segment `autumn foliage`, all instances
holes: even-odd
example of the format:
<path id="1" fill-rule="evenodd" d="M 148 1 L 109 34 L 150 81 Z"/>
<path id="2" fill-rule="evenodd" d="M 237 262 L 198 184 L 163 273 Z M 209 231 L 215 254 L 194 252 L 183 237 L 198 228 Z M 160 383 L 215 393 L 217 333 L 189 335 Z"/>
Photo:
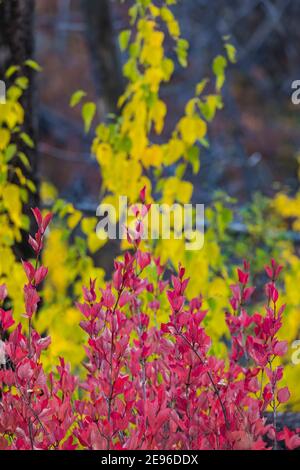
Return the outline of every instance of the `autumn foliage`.
<path id="1" fill-rule="evenodd" d="M 55 371 L 47 373 L 43 366 L 43 358 L 51 341 L 49 337 L 42 337 L 32 327 L 32 317 L 37 315 L 41 298 L 38 290 L 47 274 L 47 268 L 41 265 L 40 258 L 46 229 L 51 219 L 51 215 L 44 216 L 35 208 L 34 213 L 38 227 L 36 234 L 28 239 L 35 255 L 36 263 L 23 262 L 27 283 L 23 289 L 26 309 L 24 324 L 14 325 L 12 310 L 6 309 L 9 299 L 5 284 L 0 287 L 0 441 L 0 449 L 120 449 L 269 449 L 284 446 L 289 449 L 300 447 L 300 435 L 288 429 L 279 430 L 276 421 L 278 407 L 289 400 L 289 389 L 281 385 L 284 369 L 275 361 L 286 353 L 287 342 L 278 340 L 277 335 L 284 320 L 284 305 L 281 305 L 276 283 L 282 267 L 273 260 L 266 270 L 268 281 L 265 288 L 266 304 L 264 313 L 247 314 L 247 308 L 254 290 L 249 284 L 250 266 L 245 262 L 243 268 L 238 270 L 238 280 L 231 288 L 232 293 L 226 317 L 231 339 L 226 360 L 213 355 L 211 339 L 205 332 L 205 319 L 207 312 L 203 309 L 201 296 L 188 301 L 185 294 L 189 279 L 185 277 L 185 269 L 180 265 L 176 276 L 166 271 L 159 258 L 153 258 L 151 254 L 140 250 L 143 222 L 141 214 L 137 209 L 136 231 L 127 232 L 132 249 L 115 262 L 112 281 L 100 290 L 96 280 L 91 280 L 89 287 L 83 287 L 83 302 L 76 305 L 82 315 L 80 326 L 86 334 L 85 355 L 85 377 L 75 377 L 64 359 L 60 359 Z M 159 297 L 163 294 L 169 301 L 169 319 L 167 323 L 150 327 L 150 317 L 155 316 L 160 307 Z M 151 263 L 155 267 L 156 279 L 151 281 L 144 274 Z M 265 415 L 268 410 L 271 418 L 267 423 Z M 149 207 L 144 206 L 143 215 Z"/>

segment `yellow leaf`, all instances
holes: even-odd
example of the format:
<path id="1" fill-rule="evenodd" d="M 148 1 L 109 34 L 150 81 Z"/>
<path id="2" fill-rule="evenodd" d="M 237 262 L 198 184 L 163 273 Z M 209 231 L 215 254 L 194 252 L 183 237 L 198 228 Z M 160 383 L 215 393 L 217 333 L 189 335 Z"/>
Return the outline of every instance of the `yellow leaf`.
<path id="1" fill-rule="evenodd" d="M 8 145 L 10 141 L 10 132 L 6 129 L 0 129 L 0 151 L 5 149 Z"/>
<path id="2" fill-rule="evenodd" d="M 88 236 L 88 247 L 91 253 L 93 254 L 99 250 L 100 248 L 106 244 L 106 241 L 107 240 L 98 238 L 96 233 L 90 233 Z"/>
<path id="3" fill-rule="evenodd" d="M 187 181 L 180 181 L 179 184 L 177 196 L 177 200 L 183 204 L 186 204 L 190 202 L 193 191 L 193 184 Z"/>
<path id="4" fill-rule="evenodd" d="M 69 216 L 67 220 L 67 224 L 70 229 L 74 229 L 76 227 L 80 220 L 82 216 L 82 213 L 79 211 L 75 210 L 75 212 Z"/>
<path id="5" fill-rule="evenodd" d="M 185 148 L 184 144 L 181 139 L 176 138 L 172 138 L 169 142 L 165 148 L 165 161 L 166 165 L 171 165 L 177 161 L 183 156 Z"/>
<path id="6" fill-rule="evenodd" d="M 81 223 L 81 228 L 84 234 L 88 235 L 93 232 L 95 232 L 96 228 L 97 221 L 96 217 L 86 217 L 85 219 L 84 217 Z"/>
<path id="7" fill-rule="evenodd" d="M 163 157 L 163 151 L 161 146 L 157 145 L 153 145 L 153 146 L 146 149 L 142 157 L 142 160 L 145 167 L 148 168 L 151 166 L 158 167 L 160 167 L 162 163 Z"/>
<path id="8" fill-rule="evenodd" d="M 153 31 L 149 36 L 149 40 L 148 38 L 149 45 L 155 48 L 158 48 L 162 46 L 164 38 L 164 33 L 163 33 L 159 31 Z"/>
<path id="9" fill-rule="evenodd" d="M 151 91 L 155 93 L 159 90 L 159 86 L 164 77 L 164 73 L 161 68 L 155 67 L 151 67 L 145 71 L 145 81 L 149 84 Z"/>
<path id="10" fill-rule="evenodd" d="M 164 125 L 164 119 L 166 115 L 167 110 L 166 105 L 162 100 L 157 100 L 151 110 L 151 117 L 154 122 L 155 128 L 156 133 L 159 134 L 162 132 Z"/>
<path id="11" fill-rule="evenodd" d="M 21 105 L 17 102 L 10 102 L 12 103 L 7 103 L 5 117 L 6 122 L 9 128 L 12 129 L 18 124 L 22 124 L 24 120 L 24 111 Z"/>
<path id="12" fill-rule="evenodd" d="M 197 117 L 189 117 L 187 116 L 182 118 L 179 122 L 178 126 L 182 137 L 185 142 L 189 145 L 193 145 L 197 140 L 201 140 L 205 135 L 207 131 L 207 126 L 205 122 L 201 119 Z"/>
<path id="13" fill-rule="evenodd" d="M 99 145 L 98 146 L 96 150 L 96 158 L 99 164 L 103 166 L 109 166 L 111 162 L 112 156 L 112 149 L 110 145 L 108 144 L 103 143 Z"/>
<path id="14" fill-rule="evenodd" d="M 55 199 L 58 197 L 58 193 L 57 190 L 53 184 L 46 181 L 43 181 L 41 184 L 40 189 L 40 193 L 42 201 L 45 202 L 54 203 Z"/>
<path id="15" fill-rule="evenodd" d="M 8 184 L 10 185 L 5 186 L 2 193 L 3 201 L 4 205 L 8 211 L 11 219 L 14 224 L 18 227 L 22 227 L 22 218 L 21 220 L 22 213 L 22 205 L 20 197 L 20 191 L 18 186 L 13 184 Z"/>

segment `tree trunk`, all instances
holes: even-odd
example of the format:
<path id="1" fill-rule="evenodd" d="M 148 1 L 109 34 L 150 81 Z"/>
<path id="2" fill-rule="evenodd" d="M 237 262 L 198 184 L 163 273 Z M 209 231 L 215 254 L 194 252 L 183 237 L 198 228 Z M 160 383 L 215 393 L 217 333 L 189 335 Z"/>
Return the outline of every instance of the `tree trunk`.
<path id="1" fill-rule="evenodd" d="M 87 25 L 87 38 L 89 45 L 91 55 L 93 72 L 95 79 L 96 91 L 100 101 L 100 109 L 102 116 L 108 112 L 115 112 L 117 109 L 117 101 L 123 90 L 123 82 L 119 54 L 116 44 L 111 15 L 110 0 L 82 0 L 82 6 Z"/>
<path id="2" fill-rule="evenodd" d="M 20 67 L 20 74 L 27 77 L 29 81 L 29 86 L 22 97 L 21 102 L 25 112 L 25 120 L 21 130 L 26 132 L 31 138 L 35 144 L 35 149 L 29 149 L 23 142 L 17 141 L 18 149 L 26 154 L 30 162 L 31 169 L 22 168 L 24 175 L 32 180 L 38 188 L 37 165 L 37 152 L 36 148 L 37 138 L 37 125 L 36 100 L 34 90 L 34 71 L 23 63 L 28 59 L 32 59 L 34 55 L 34 20 L 35 0 L 0 0 L 0 78 L 4 77 L 6 70 L 12 65 L 16 65 Z M 38 205 L 38 194 L 30 194 L 28 204 L 24 208 L 24 212 L 30 216 L 30 207 Z M 27 253 L 27 240 L 17 247 L 18 255 L 25 256 Z M 19 160 L 17 165 L 20 166 Z"/>

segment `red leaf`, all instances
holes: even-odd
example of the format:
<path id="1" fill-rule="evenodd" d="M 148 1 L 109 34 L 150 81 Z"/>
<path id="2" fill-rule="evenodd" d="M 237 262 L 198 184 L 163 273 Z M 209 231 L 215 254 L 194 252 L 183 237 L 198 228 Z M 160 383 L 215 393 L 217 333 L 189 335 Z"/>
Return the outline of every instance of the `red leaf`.
<path id="1" fill-rule="evenodd" d="M 5 284 L 1 284 L 3 285 L 0 285 L 0 302 L 3 302 L 6 298 L 8 294 L 7 289 Z"/>
<path id="2" fill-rule="evenodd" d="M 30 283 L 33 281 L 35 274 L 35 270 L 33 266 L 30 262 L 27 262 L 22 260 L 23 267 L 25 271 L 27 278 Z"/>
<path id="3" fill-rule="evenodd" d="M 274 349 L 274 354 L 281 357 L 282 356 L 283 356 L 287 353 L 288 349 L 288 342 L 286 341 L 278 341 L 275 346 Z"/>
<path id="4" fill-rule="evenodd" d="M 32 208 L 32 212 L 35 218 L 39 228 L 40 227 L 41 227 L 42 222 L 43 218 L 42 220 L 42 215 L 39 209 L 38 208 L 34 208 L 33 210 Z"/>
<path id="5" fill-rule="evenodd" d="M 280 404 L 281 403 L 286 403 L 288 401 L 290 397 L 290 393 L 288 387 L 284 387 L 284 388 L 279 389 L 277 393 L 277 398 Z"/>

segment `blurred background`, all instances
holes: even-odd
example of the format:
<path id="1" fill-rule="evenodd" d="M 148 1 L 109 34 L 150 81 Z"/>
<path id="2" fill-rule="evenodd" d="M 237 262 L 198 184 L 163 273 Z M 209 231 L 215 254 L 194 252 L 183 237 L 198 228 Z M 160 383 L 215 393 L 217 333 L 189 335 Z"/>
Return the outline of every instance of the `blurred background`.
<path id="1" fill-rule="evenodd" d="M 210 73 L 212 59 L 223 49 L 222 36 L 230 35 L 232 43 L 236 46 L 238 63 L 230 68 L 224 91 L 225 107 L 210 126 L 210 149 L 202 150 L 200 174 L 193 178 L 195 188 L 194 200 L 205 203 L 209 202 L 215 189 L 222 189 L 242 203 L 250 200 L 255 190 L 271 196 L 278 188 L 288 188 L 290 193 L 296 192 L 298 184 L 297 172 L 300 143 L 299 123 L 300 119 L 300 107 L 291 103 L 291 82 L 300 78 L 299 41 L 300 2 L 288 0 L 180 0 L 173 10 L 181 25 L 183 35 L 190 43 L 190 56 L 188 69 L 177 68 L 171 84 L 164 87 L 163 94 L 168 106 L 169 114 L 163 140 L 183 111 L 185 102 L 193 95 L 195 83 Z M 33 0 L 25 2 L 11 0 L 8 14 L 12 15 L 9 33 L 3 26 L 1 34 L 5 36 L 0 46 L 1 68 L 8 65 L 10 58 L 5 56 L 5 41 L 10 34 L 18 54 L 32 52 L 43 70 L 36 80 L 33 96 L 29 97 L 32 107 L 32 131 L 39 134 L 38 170 L 41 177 L 55 184 L 61 196 L 92 212 L 97 204 L 101 178 L 90 152 L 93 131 L 88 135 L 84 134 L 80 112 L 69 107 L 70 96 L 77 89 L 85 89 L 90 99 L 98 102 L 98 121 L 105 118 L 105 113 L 116 111 L 116 102 L 124 87 L 121 71 L 124 60 L 118 46 L 118 33 L 128 26 L 128 6 L 131 1 L 107 0 L 39 0 L 33 9 Z M 18 49 L 18 38 L 14 28 L 17 22 L 21 30 L 23 52 Z M 170 44 L 170 54 L 174 53 Z"/>

